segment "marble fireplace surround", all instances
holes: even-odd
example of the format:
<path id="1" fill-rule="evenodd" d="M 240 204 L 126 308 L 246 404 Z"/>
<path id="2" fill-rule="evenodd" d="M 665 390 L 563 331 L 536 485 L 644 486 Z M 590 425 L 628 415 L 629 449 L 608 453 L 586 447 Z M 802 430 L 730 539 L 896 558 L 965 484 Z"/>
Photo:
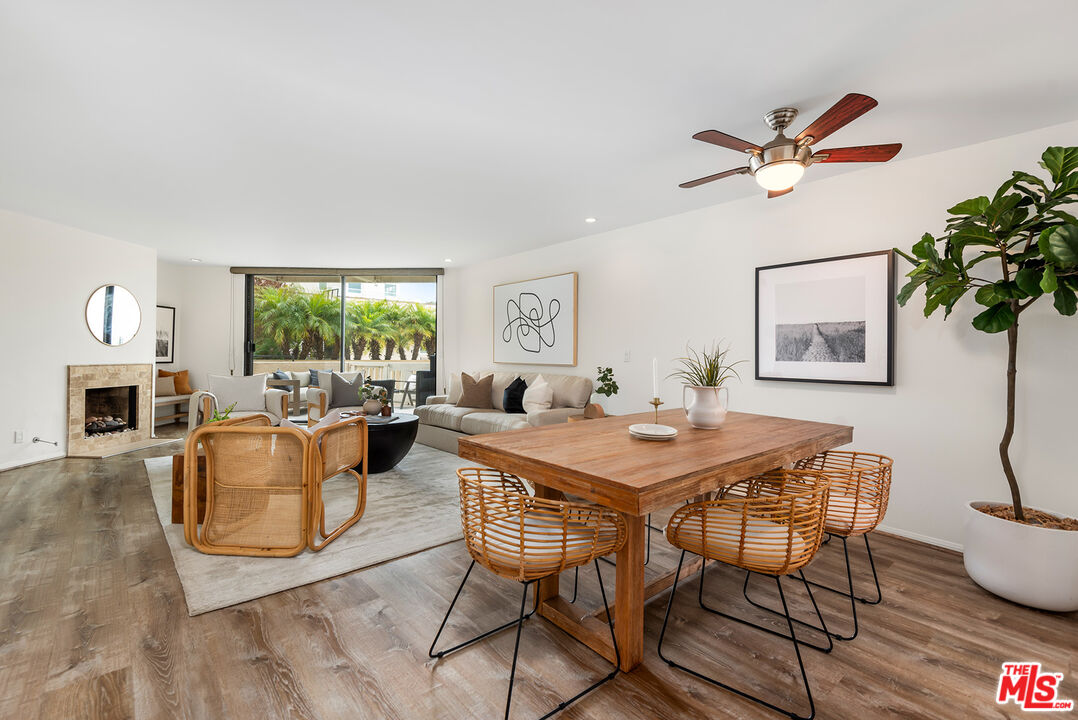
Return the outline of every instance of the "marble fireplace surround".
<path id="1" fill-rule="evenodd" d="M 105 365 L 68 365 L 68 433 L 67 454 L 71 457 L 103 457 L 143 446 L 151 440 L 153 423 L 152 402 L 153 364 L 109 364 Z M 87 389 L 118 387 L 137 386 L 137 426 L 133 431 L 111 435 L 85 436 L 85 397 Z"/>

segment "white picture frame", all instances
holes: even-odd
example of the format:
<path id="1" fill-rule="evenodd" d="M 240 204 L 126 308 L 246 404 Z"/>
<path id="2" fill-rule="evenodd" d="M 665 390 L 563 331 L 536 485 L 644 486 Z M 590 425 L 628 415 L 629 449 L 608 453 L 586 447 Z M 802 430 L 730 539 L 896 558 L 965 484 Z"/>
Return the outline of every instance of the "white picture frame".
<path id="1" fill-rule="evenodd" d="M 521 281 L 500 284 L 493 287 L 493 363 L 574 366 L 577 362 L 577 297 L 578 275 L 575 271 Z"/>

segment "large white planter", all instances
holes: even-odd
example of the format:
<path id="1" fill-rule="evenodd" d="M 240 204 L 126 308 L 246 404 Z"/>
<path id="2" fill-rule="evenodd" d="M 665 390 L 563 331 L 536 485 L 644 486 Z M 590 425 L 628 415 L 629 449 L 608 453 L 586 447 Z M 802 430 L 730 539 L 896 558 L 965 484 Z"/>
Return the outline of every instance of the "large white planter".
<path id="1" fill-rule="evenodd" d="M 1017 603 L 1048 611 L 1065 612 L 1078 610 L 1078 532 L 1044 528 L 1012 522 L 983 513 L 976 509 L 989 503 L 972 501 L 967 507 L 964 550 L 964 565 L 969 576 L 979 585 L 990 592 Z"/>

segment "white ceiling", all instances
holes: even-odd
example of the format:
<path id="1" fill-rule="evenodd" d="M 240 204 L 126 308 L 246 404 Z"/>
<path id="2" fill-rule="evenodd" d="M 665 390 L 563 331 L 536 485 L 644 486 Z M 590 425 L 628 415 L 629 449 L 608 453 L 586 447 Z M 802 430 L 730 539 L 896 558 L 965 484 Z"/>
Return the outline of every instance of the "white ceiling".
<path id="1" fill-rule="evenodd" d="M 0 0 L 0 206 L 156 248 L 163 259 L 224 264 L 332 266 L 440 266 L 446 257 L 463 264 L 763 192 L 747 177 L 735 177 L 687 191 L 676 183 L 743 164 L 743 155 L 689 139 L 698 130 L 715 128 L 758 143 L 771 137 L 760 116 L 773 106 L 799 106 L 798 130 L 850 90 L 875 96 L 880 106 L 824 142 L 829 147 L 900 141 L 906 145 L 895 161 L 1078 118 L 1078 67 L 1072 52 L 1078 5 L 1070 0 L 963 2 L 722 2 L 564 1 L 555 2 L 190 0 L 184 2 Z M 829 165 L 811 167 L 806 182 L 864 166 Z"/>

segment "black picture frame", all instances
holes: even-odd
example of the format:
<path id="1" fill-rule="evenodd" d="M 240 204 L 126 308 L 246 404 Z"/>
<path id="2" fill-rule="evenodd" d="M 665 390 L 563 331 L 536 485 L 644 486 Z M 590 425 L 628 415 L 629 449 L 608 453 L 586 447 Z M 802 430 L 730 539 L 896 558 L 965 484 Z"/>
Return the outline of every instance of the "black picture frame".
<path id="1" fill-rule="evenodd" d="M 754 371 L 756 380 L 878 386 L 894 386 L 894 329 L 895 307 L 895 259 L 893 250 L 883 250 L 758 267 L 755 270 L 755 364 Z M 866 258 L 886 255 L 886 277 L 883 284 L 886 294 L 884 301 L 886 321 L 885 338 L 885 377 L 875 380 L 832 377 L 779 375 L 761 372 L 761 276 L 771 271 L 783 270 L 800 266 L 811 266 Z M 841 366 L 847 363 L 834 362 L 827 365 Z M 850 363 L 851 367 L 858 365 L 863 367 L 866 363 Z M 866 337 L 869 329 L 867 317 L 865 324 Z"/>
<path id="2" fill-rule="evenodd" d="M 157 324 L 155 338 L 155 364 L 174 364 L 175 348 L 175 307 L 157 305 Z M 168 329 L 167 336 L 162 337 L 162 319 L 164 319 Z M 164 343 L 164 354 L 162 354 L 162 343 Z"/>

